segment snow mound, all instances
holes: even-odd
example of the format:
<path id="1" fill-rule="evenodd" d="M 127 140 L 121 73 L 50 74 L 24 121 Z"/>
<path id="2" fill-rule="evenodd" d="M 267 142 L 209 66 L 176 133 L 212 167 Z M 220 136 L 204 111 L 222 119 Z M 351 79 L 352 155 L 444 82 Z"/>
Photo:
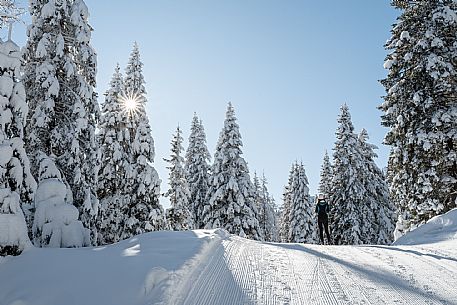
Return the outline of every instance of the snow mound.
<path id="1" fill-rule="evenodd" d="M 185 283 L 190 282 L 188 277 L 203 262 L 208 260 L 214 246 L 218 245 L 229 235 L 221 230 L 194 230 L 196 231 L 175 232 L 165 231 L 142 234 L 109 246 L 68 249 L 56 248 L 33 248 L 16 257 L 0 258 L 0 305 L 60 305 L 64 304 L 109 305 L 175 304 L 171 299 L 181 299 L 179 292 Z"/>
<path id="2" fill-rule="evenodd" d="M 426 223 L 420 226 L 414 230 L 406 234 L 397 240 L 393 245 L 409 245 L 428 244 L 435 243 L 448 240 L 457 240 L 457 208 L 442 215 L 437 216 L 431 219 Z"/>

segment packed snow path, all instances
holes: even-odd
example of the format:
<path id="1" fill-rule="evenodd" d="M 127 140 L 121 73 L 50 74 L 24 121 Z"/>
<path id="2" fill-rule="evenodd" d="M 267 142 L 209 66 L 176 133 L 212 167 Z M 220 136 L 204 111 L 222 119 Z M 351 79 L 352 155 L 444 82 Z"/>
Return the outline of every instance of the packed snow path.
<path id="1" fill-rule="evenodd" d="M 409 246 L 326 246 L 295 244 L 275 244 L 252 241 L 228 234 L 220 230 L 199 230 L 183 232 L 158 232 L 145 234 L 105 247 L 70 249 L 30 249 L 18 257 L 0 258 L 0 305 L 153 305 L 186 304 L 190 305 L 299 304 L 450 304 L 457 305 L 457 239 L 440 240 L 442 234 L 431 243 Z M 419 237 L 412 235 L 408 242 L 416 242 Z"/>
<path id="2" fill-rule="evenodd" d="M 370 246 L 353 247 L 347 246 L 325 246 L 290 244 L 273 244 L 261 243 L 232 236 L 223 240 L 208 260 L 204 262 L 205 266 L 195 274 L 188 291 L 184 291 L 180 294 L 185 296 L 182 304 L 315 304 L 457 304 L 457 243 L 453 242 L 436 248 L 432 246 L 423 247 L 392 247 Z M 440 248 L 447 248 L 450 252 Z"/>

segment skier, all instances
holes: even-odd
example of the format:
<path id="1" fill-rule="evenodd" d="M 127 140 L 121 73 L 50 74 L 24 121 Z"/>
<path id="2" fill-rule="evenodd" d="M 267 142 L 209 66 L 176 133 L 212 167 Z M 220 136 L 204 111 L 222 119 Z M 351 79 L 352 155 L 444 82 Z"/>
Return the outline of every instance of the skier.
<path id="1" fill-rule="evenodd" d="M 328 225 L 328 218 L 329 206 L 323 194 L 319 194 L 317 200 L 315 211 L 317 213 L 318 219 L 318 223 L 320 239 L 322 245 L 324 244 L 324 240 L 323 231 L 325 229 L 328 244 L 331 244 L 331 242 Z"/>

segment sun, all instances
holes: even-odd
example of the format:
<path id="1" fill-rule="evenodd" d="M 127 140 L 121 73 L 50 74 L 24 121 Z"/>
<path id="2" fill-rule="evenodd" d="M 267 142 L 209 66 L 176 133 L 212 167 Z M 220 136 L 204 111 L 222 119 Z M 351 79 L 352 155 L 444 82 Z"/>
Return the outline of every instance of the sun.
<path id="1" fill-rule="evenodd" d="M 128 94 L 123 94 L 120 99 L 120 100 L 125 112 L 129 113 L 133 113 L 137 111 L 139 107 L 140 100 L 139 96 L 133 93 L 126 93 Z"/>
<path id="2" fill-rule="evenodd" d="M 133 111 L 137 108 L 138 102 L 136 99 L 132 98 L 129 98 L 124 100 L 124 107 L 125 107 L 127 111 Z"/>

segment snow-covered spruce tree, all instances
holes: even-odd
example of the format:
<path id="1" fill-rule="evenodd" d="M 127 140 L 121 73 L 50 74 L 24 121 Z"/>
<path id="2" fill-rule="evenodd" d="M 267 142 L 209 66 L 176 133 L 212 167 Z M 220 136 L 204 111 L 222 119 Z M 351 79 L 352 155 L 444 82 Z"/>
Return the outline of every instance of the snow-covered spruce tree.
<path id="1" fill-rule="evenodd" d="M 318 189 L 319 193 L 324 194 L 324 195 L 329 200 L 331 196 L 332 187 L 333 179 L 333 168 L 327 151 L 325 151 L 323 162 L 321 166 L 320 177 L 319 187 Z M 319 229 L 318 227 L 317 220 L 316 222 L 315 230 L 317 233 Z M 315 200 L 314 199 L 313 197 L 313 203 Z"/>
<path id="2" fill-rule="evenodd" d="M 354 129 L 348 107 L 345 103 L 341 108 L 341 112 L 338 118 L 339 127 L 336 132 L 336 139 L 333 157 L 333 172 L 334 176 L 332 186 L 330 201 L 332 227 L 332 238 L 335 244 L 360 244 L 368 242 L 362 234 L 362 221 L 361 216 L 365 190 L 364 186 L 360 178 L 360 170 L 363 166 L 363 162 L 360 151 L 357 137 L 354 133 Z"/>
<path id="3" fill-rule="evenodd" d="M 123 88 L 123 79 L 121 74 L 119 65 L 117 65 L 111 81 L 109 88 L 105 94 L 105 100 L 102 106 L 102 114 L 100 120 L 98 139 L 100 147 L 100 161 L 98 197 L 100 201 L 100 219 L 98 223 L 99 244 L 109 244 L 117 242 L 120 240 L 124 219 L 122 212 L 122 208 L 129 200 L 130 194 L 126 193 L 126 183 L 125 178 L 130 166 L 129 159 L 129 152 L 131 140 L 130 133 L 128 129 L 127 112 L 122 100 Z"/>
<path id="4" fill-rule="evenodd" d="M 327 151 L 326 151 L 324 156 L 323 161 L 321 168 L 320 176 L 319 189 L 319 193 L 321 193 L 328 197 L 332 196 L 331 195 L 332 182 L 333 178 L 333 171 Z"/>
<path id="5" fill-rule="evenodd" d="M 364 128 L 358 135 L 357 150 L 360 154 L 360 168 L 357 169 L 356 179 L 364 186 L 360 208 L 359 221 L 361 225 L 360 230 L 363 243 L 372 244 L 376 244 L 379 230 L 379 224 L 377 220 L 377 210 L 380 203 L 377 200 L 382 198 L 377 198 L 376 189 L 379 187 L 373 184 L 381 181 L 374 181 L 373 165 L 377 167 L 374 163 L 374 159 L 376 155 L 373 150 L 377 148 L 377 147 L 366 142 L 368 139 L 368 134 Z"/>
<path id="6" fill-rule="evenodd" d="M 74 92 L 78 92 L 81 100 L 80 104 L 76 103 L 73 111 L 80 112 L 80 117 L 77 121 L 76 128 L 76 132 L 80 134 L 80 152 L 85 158 L 80 158 L 81 174 L 84 178 L 79 185 L 73 185 L 72 187 L 76 202 L 76 205 L 80 211 L 81 220 L 85 227 L 91 229 L 91 236 L 94 244 L 98 244 L 96 230 L 98 222 L 98 209 L 99 203 L 96 195 L 98 187 L 98 173 L 100 164 L 99 159 L 100 155 L 98 142 L 95 134 L 100 115 L 99 105 L 97 100 L 98 96 L 95 90 L 96 83 L 97 63 L 96 53 L 90 43 L 92 28 L 88 23 L 89 13 L 88 8 L 83 0 L 74 0 L 71 7 L 71 16 L 70 20 L 75 32 L 74 52 L 76 66 L 79 72 L 77 79 L 77 83 L 74 84 Z M 84 198 L 83 206 L 79 206 L 80 198 Z"/>
<path id="7" fill-rule="evenodd" d="M 254 203 L 257 209 L 258 213 L 258 215 L 259 227 L 263 236 L 265 236 L 265 229 L 263 225 L 264 224 L 263 219 L 262 210 L 264 206 L 264 204 L 262 190 L 259 177 L 258 178 L 257 172 L 254 172 L 252 182 L 254 193 Z"/>
<path id="8" fill-rule="evenodd" d="M 131 237 L 137 234 L 165 229 L 165 220 L 163 208 L 159 202 L 161 181 L 158 176 L 157 172 L 152 165 L 155 156 L 154 143 L 148 118 L 146 112 L 146 103 L 147 103 L 144 77 L 142 73 L 142 65 L 138 46 L 135 42 L 134 47 L 127 65 L 124 83 L 125 92 L 124 101 L 127 112 L 128 128 L 131 140 L 129 148 L 129 162 L 128 171 L 126 174 L 126 186 L 125 193 L 130 195 L 129 202 L 123 206 L 122 214 L 126 217 L 123 227 L 121 237 L 123 239 Z"/>
<path id="9" fill-rule="evenodd" d="M 269 200 L 269 207 L 267 211 L 267 219 L 266 234 L 265 238 L 267 241 L 274 242 L 278 242 L 280 241 L 279 236 L 279 221 L 278 208 L 276 204 L 276 201 L 273 195 L 270 195 Z"/>
<path id="10" fill-rule="evenodd" d="M 296 163 L 293 163 L 289 173 L 288 184 L 284 187 L 283 196 L 283 203 L 279 229 L 279 237 L 281 242 L 286 243 L 290 242 L 289 238 L 290 224 L 290 218 L 292 202 L 291 193 L 292 183 L 297 165 Z"/>
<path id="11" fill-rule="evenodd" d="M 283 226 L 282 220 L 283 212 L 283 205 L 279 205 L 281 206 L 278 206 L 275 212 L 275 216 L 277 220 L 276 227 L 277 233 L 276 237 L 275 242 L 282 242 L 281 230 Z"/>
<path id="12" fill-rule="evenodd" d="M 29 114 L 26 132 L 26 142 L 32 165 L 32 174 L 38 176 L 40 155 L 55 156 L 55 162 L 64 182 L 70 186 L 73 195 L 68 198 L 69 203 L 73 202 L 78 209 L 84 226 L 91 230 L 92 242 L 97 244 L 95 223 L 98 210 L 98 202 L 96 195 L 98 164 L 98 149 L 95 136 L 96 123 L 99 115 L 99 110 L 95 91 L 96 55 L 90 44 L 91 28 L 88 22 L 88 10 L 83 0 L 30 0 L 30 11 L 32 22 L 27 31 L 28 39 L 24 52 L 25 64 L 24 76 L 25 88 L 28 95 Z"/>
<path id="13" fill-rule="evenodd" d="M 384 103 L 379 108 L 385 112 L 382 118 L 382 124 L 390 129 L 385 138 L 385 143 L 392 146 L 388 170 L 388 181 L 390 185 L 391 197 L 398 208 L 399 213 L 396 231 L 397 238 L 432 217 L 446 212 L 457 206 L 457 130 L 456 126 L 457 116 L 457 73 L 456 69 L 457 39 L 455 34 L 457 30 L 457 2 L 450 0 L 426 0 L 416 1 L 394 0 L 391 5 L 403 11 L 392 30 L 392 36 L 384 47 L 391 52 L 387 57 L 384 66 L 388 71 L 387 78 L 381 81 L 387 92 Z"/>
<path id="14" fill-rule="evenodd" d="M 33 240 L 35 245 L 39 247 L 67 248 L 74 247 L 81 247 L 90 245 L 90 230 L 84 228 L 82 222 L 78 220 L 79 216 L 78 209 L 67 200 L 71 197 L 71 191 L 63 181 L 62 176 L 52 159 L 44 155 L 41 161 L 40 159 L 39 182 L 35 198 L 35 204 L 36 210 L 33 225 Z"/>
<path id="15" fill-rule="evenodd" d="M 253 183 L 255 191 L 255 198 L 256 206 L 258 210 L 258 217 L 260 228 L 264 236 L 265 241 L 271 242 L 277 240 L 277 231 L 276 227 L 277 223 L 276 219 L 274 199 L 270 195 L 267 186 L 268 182 L 264 174 L 260 180 L 255 172 L 253 180 Z"/>
<path id="16" fill-rule="evenodd" d="M 10 40 L 4 42 L 0 41 L 0 255 L 18 255 L 27 247 L 31 245 L 28 235 L 28 231 L 21 206 L 31 205 L 36 187 L 36 183 L 30 172 L 30 163 L 24 147 L 23 135 L 28 109 L 26 101 L 26 96 L 23 84 L 20 80 L 21 56 L 19 47 Z"/>
<path id="17" fill-rule="evenodd" d="M 267 178 L 262 174 L 262 194 L 264 203 L 262 210 L 262 217 L 261 215 L 263 229 L 265 238 L 265 241 L 275 242 L 278 238 L 278 233 L 276 227 L 277 222 L 276 217 L 276 207 L 274 198 L 270 194 L 267 187 L 268 183 Z"/>
<path id="18" fill-rule="evenodd" d="M 365 220 L 362 225 L 368 238 L 367 242 L 374 244 L 389 244 L 393 242 L 393 236 L 396 218 L 395 207 L 390 199 L 388 186 L 384 175 L 376 164 L 374 160 L 377 156 L 374 150 L 378 148 L 374 145 L 366 142 L 369 138 L 366 130 L 363 128 L 359 135 L 359 141 L 360 149 L 364 163 L 363 170 L 360 172 L 365 189 L 364 210 L 362 214 Z"/>
<path id="19" fill-rule="evenodd" d="M 209 166 L 210 155 L 206 143 L 206 136 L 202 122 L 195 113 L 192 121 L 188 147 L 186 153 L 185 170 L 190 192 L 190 197 L 189 201 L 193 218 L 194 224 L 197 229 L 203 228 L 203 224 L 201 218 L 202 213 L 205 203 L 205 199 L 208 189 L 209 174 L 210 164 Z"/>
<path id="20" fill-rule="evenodd" d="M 315 243 L 315 222 L 313 210 L 314 206 L 309 200 L 309 194 L 308 181 L 303 164 L 297 164 L 295 168 L 290 189 L 289 188 L 291 202 L 290 213 L 289 217 L 290 221 L 289 236 L 288 241 L 296 243 Z"/>
<path id="21" fill-rule="evenodd" d="M 249 175 L 248 165 L 242 156 L 242 141 L 233 106 L 229 103 L 226 114 L 224 126 L 221 132 L 214 157 L 214 162 L 212 166 L 211 175 L 207 197 L 207 204 L 204 208 L 202 217 L 205 228 L 222 228 L 226 230 L 230 233 L 249 238 L 259 240 L 263 239 L 259 226 L 258 217 L 258 213 L 254 201 L 254 190 Z"/>
<path id="22" fill-rule="evenodd" d="M 170 187 L 165 196 L 169 198 L 171 206 L 166 212 L 166 216 L 169 229 L 176 231 L 180 231 L 189 230 L 194 228 L 192 216 L 189 207 L 190 192 L 186 177 L 186 174 L 183 165 L 184 159 L 181 155 L 183 149 L 182 144 L 183 140 L 180 128 L 178 127 L 171 143 L 171 152 L 170 159 L 163 159 L 171 165 L 167 167 L 170 171 L 169 178 L 169 185 Z"/>
<path id="23" fill-rule="evenodd" d="M 361 236 L 364 243 L 377 244 L 377 236 L 380 228 L 377 217 L 378 201 L 376 190 L 378 186 L 374 185 L 377 181 L 373 181 L 374 175 L 371 171 L 373 168 L 371 162 L 375 163 L 372 159 L 376 156 L 373 150 L 375 146 L 366 142 L 368 135 L 364 128 L 358 136 L 358 149 L 361 154 L 360 156 L 362 161 L 361 166 L 358 170 L 358 178 L 364 187 L 362 203 L 360 207 L 361 211 L 359 217 L 361 225 Z"/>

